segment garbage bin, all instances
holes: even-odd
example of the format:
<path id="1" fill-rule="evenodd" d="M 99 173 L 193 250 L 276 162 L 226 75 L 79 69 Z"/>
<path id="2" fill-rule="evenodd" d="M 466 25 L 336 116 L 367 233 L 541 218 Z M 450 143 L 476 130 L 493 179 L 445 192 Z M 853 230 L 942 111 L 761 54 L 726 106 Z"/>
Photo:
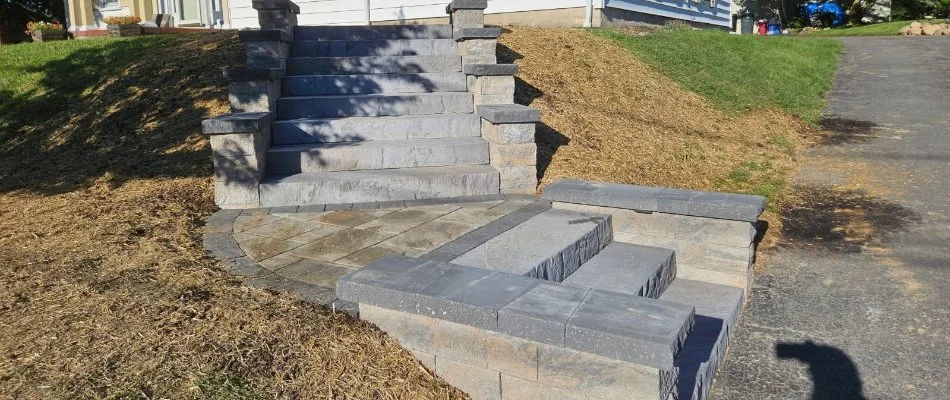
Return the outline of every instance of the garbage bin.
<path id="1" fill-rule="evenodd" d="M 740 24 L 741 28 L 740 33 L 743 35 L 752 35 L 754 31 L 755 24 L 754 19 L 750 17 L 740 19 Z"/>

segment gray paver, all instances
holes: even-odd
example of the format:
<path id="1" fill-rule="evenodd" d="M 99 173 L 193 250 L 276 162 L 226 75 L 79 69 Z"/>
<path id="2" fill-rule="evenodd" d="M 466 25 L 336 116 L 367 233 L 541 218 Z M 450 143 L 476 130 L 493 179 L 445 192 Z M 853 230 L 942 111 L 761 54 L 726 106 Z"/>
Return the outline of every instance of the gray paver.
<path id="1" fill-rule="evenodd" d="M 354 270 L 337 264 L 313 261 L 304 259 L 280 268 L 275 272 L 289 279 L 324 287 L 334 287 L 338 279 L 344 275 Z"/>
<path id="2" fill-rule="evenodd" d="M 599 290 L 591 290 L 568 322 L 565 335 L 565 343 L 566 347 L 624 361 L 666 370 L 672 368 L 676 357 L 693 325 L 694 319 L 693 307 L 657 300 Z"/>
<path id="3" fill-rule="evenodd" d="M 566 323 L 588 293 L 589 289 L 576 288 L 552 283 L 542 282 L 498 311 L 498 330 L 503 333 L 541 342 L 560 346 L 564 344 L 564 335 Z"/>
<path id="4" fill-rule="evenodd" d="M 504 232 L 454 260 L 453 263 L 560 282 L 610 242 L 611 238 L 610 217 L 559 210 L 547 210 Z"/>
<path id="5" fill-rule="evenodd" d="M 652 298 L 658 298 L 674 279 L 676 271 L 674 252 L 670 249 L 613 242 L 607 246 L 562 282 L 566 285 L 604 290 Z"/>
<path id="6" fill-rule="evenodd" d="M 490 122 L 498 124 L 511 123 L 540 122 L 540 111 L 523 105 L 511 104 L 513 105 L 481 105 L 476 107 L 476 113 L 482 118 Z"/>

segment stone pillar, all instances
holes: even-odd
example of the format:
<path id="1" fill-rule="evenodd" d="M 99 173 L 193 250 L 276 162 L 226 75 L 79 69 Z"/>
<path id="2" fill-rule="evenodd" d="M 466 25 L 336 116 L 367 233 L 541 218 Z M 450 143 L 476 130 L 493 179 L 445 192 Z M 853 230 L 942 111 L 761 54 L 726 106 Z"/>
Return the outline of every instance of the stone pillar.
<path id="1" fill-rule="evenodd" d="M 464 28 L 454 32 L 454 37 L 457 42 L 463 65 L 478 64 L 493 64 L 497 63 L 496 51 L 498 42 L 497 39 L 501 33 L 500 28 Z"/>
<path id="2" fill-rule="evenodd" d="M 252 7 L 258 11 L 259 24 L 262 30 L 279 30 L 293 35 L 295 26 L 297 26 L 297 15 L 300 11 L 299 7 L 290 0 L 252 0 Z"/>
<path id="3" fill-rule="evenodd" d="M 260 206 L 259 183 L 263 176 L 266 163 L 266 152 L 271 143 L 270 126 L 274 115 L 269 112 L 241 113 L 225 114 L 202 122 L 203 133 L 209 136 L 213 157 L 215 185 L 215 203 L 220 207 L 226 209 L 256 208 Z"/>
<path id="4" fill-rule="evenodd" d="M 489 143 L 490 165 L 500 172 L 500 192 L 506 194 L 534 194 L 537 187 L 537 148 L 535 142 L 535 126 L 540 120 L 540 111 L 521 105 L 510 104 L 506 105 L 489 105 L 477 106 L 477 112 L 481 119 L 481 135 Z"/>
<path id="5" fill-rule="evenodd" d="M 232 113 L 257 112 L 276 112 L 277 102 L 281 92 L 281 80 L 284 74 L 284 70 L 280 68 L 252 69 L 241 67 L 226 68 L 222 69 L 228 82 L 229 100 Z"/>
<path id="6" fill-rule="evenodd" d="M 285 69 L 286 63 L 286 59 L 290 57 L 291 44 L 293 41 L 293 35 L 281 30 L 243 30 L 238 32 L 240 41 L 244 44 L 248 69 L 268 69 L 272 68 Z"/>
<path id="7" fill-rule="evenodd" d="M 467 76 L 467 88 L 473 95 L 475 105 L 514 104 L 515 82 L 514 76 L 518 71 L 518 66 L 514 64 L 471 64 L 463 66 L 463 71 Z"/>
<path id="8" fill-rule="evenodd" d="M 450 22 L 453 27 L 453 33 L 465 28 L 480 28 L 484 27 L 484 11 L 487 7 L 487 0 L 453 0 L 448 5 L 446 11 L 450 17 Z"/>

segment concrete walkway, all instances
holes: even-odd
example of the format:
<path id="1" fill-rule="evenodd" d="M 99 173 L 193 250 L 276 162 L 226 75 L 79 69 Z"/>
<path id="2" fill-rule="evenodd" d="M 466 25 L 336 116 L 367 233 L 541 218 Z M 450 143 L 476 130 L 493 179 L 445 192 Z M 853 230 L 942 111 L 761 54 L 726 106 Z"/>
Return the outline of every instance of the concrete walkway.
<path id="1" fill-rule="evenodd" d="M 830 96 L 826 124 L 839 133 L 812 152 L 797 182 L 803 194 L 800 204 L 788 213 L 783 230 L 787 240 L 782 248 L 768 256 L 766 268 L 757 274 L 749 306 L 739 325 L 736 338 L 713 389 L 713 399 L 950 399 L 950 236 L 950 37 L 918 38 L 847 38 L 835 84 Z"/>

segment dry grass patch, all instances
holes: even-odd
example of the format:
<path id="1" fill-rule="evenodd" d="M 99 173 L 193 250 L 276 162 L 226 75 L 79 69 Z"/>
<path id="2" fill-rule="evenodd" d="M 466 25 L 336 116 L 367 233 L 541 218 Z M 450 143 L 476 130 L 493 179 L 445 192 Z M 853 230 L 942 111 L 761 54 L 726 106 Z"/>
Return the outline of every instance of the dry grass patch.
<path id="1" fill-rule="evenodd" d="M 239 64 L 242 51 L 233 32 L 215 35 L 56 43 L 0 52 L 0 89 L 13 100 L 0 103 L 0 317 L 0 399 L 102 398 L 107 399 L 159 399 L 460 398 L 464 395 L 429 374 L 390 338 L 368 325 L 285 296 L 243 287 L 240 281 L 218 269 L 201 246 L 202 221 L 212 212 L 210 151 L 199 132 L 201 119 L 227 110 L 226 95 L 218 66 Z"/>

